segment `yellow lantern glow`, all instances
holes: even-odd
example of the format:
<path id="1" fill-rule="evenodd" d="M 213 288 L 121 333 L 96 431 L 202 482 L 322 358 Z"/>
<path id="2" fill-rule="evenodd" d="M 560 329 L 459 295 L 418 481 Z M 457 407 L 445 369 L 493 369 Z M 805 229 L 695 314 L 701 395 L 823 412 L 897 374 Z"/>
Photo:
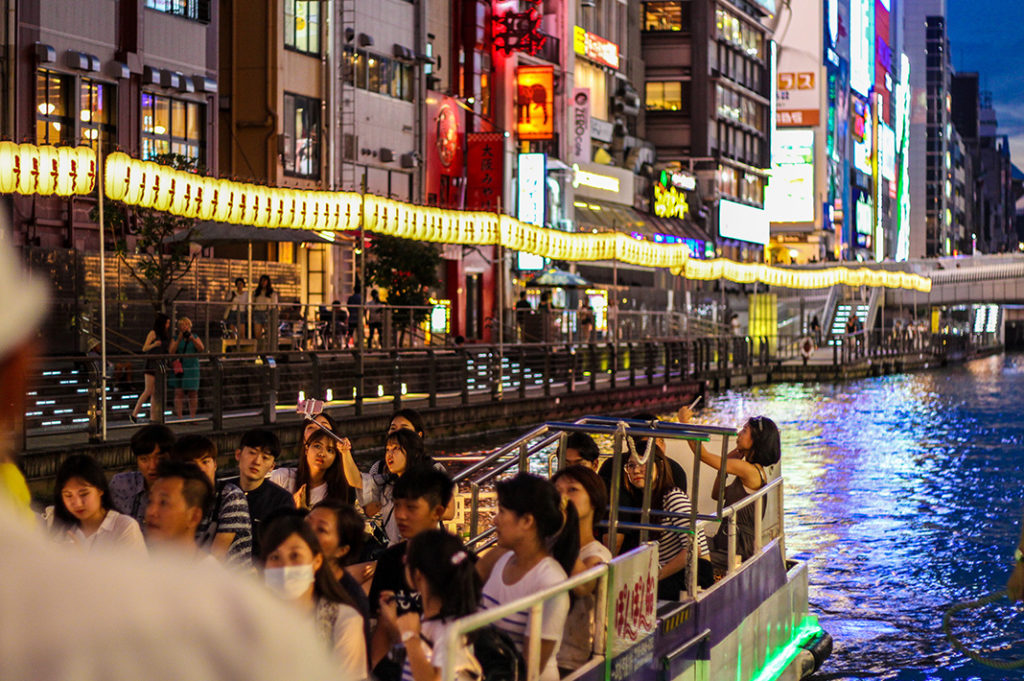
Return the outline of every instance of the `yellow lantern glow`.
<path id="1" fill-rule="evenodd" d="M 0 141 L 0 193 L 8 194 L 12 193 L 16 190 L 18 183 L 18 175 L 16 169 L 18 162 L 18 158 L 19 150 L 17 145 L 9 141 Z"/>

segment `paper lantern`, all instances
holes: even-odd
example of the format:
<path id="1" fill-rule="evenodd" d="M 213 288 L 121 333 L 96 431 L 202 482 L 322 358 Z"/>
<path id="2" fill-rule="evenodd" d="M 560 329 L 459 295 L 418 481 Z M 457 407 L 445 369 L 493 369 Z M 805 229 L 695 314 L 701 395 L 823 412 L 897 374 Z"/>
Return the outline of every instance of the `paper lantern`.
<path id="1" fill-rule="evenodd" d="M 8 194 L 12 193 L 16 190 L 18 183 L 18 162 L 19 150 L 17 145 L 9 141 L 0 141 L 0 193 Z"/>

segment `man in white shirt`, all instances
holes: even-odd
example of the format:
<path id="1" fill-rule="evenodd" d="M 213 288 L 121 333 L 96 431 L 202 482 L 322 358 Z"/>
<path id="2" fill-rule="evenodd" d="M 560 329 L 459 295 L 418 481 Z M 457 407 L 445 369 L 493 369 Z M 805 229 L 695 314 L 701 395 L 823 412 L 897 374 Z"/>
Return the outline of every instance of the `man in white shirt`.
<path id="1" fill-rule="evenodd" d="M 307 618 L 240 576 L 165 556 L 152 560 L 118 553 L 85 555 L 55 544 L 37 531 L 28 509 L 29 491 L 15 464 L 15 433 L 24 419 L 24 400 L 36 353 L 35 332 L 48 310 L 45 285 L 27 276 L 5 236 L 0 233 L 0 295 L 6 302 L 0 309 L 0 465 L 0 627 L 0 680 L 73 679 L 77 681 L 162 681 L 209 680 L 278 681 L 282 679 L 334 680 L 337 671 Z"/>

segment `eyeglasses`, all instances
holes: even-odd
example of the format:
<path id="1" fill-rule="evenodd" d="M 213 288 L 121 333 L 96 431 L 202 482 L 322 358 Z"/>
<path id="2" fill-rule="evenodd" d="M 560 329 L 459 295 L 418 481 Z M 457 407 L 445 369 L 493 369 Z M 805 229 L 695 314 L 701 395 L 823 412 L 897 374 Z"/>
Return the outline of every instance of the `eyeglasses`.
<path id="1" fill-rule="evenodd" d="M 628 471 L 629 470 L 645 470 L 647 465 L 634 462 L 628 462 L 624 464 L 624 469 Z"/>

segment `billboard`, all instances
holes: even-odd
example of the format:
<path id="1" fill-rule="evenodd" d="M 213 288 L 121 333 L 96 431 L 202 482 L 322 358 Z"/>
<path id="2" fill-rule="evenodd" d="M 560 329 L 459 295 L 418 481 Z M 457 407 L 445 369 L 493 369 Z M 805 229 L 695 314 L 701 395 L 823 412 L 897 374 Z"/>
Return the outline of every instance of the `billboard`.
<path id="1" fill-rule="evenodd" d="M 820 119 L 822 56 L 821 28 L 823 7 L 820 3 L 802 3 L 798 11 L 790 10 L 787 29 L 779 36 L 780 42 L 776 64 L 775 95 L 775 119 L 777 127 L 807 127 L 819 125 Z"/>
<path id="2" fill-rule="evenodd" d="M 521 153 L 518 157 L 518 192 L 517 211 L 518 219 L 524 222 L 543 227 L 545 220 L 545 197 L 546 155 L 542 153 Z"/>
<path id="3" fill-rule="evenodd" d="M 873 84 L 875 80 L 874 75 L 875 53 L 874 0 L 851 0 L 850 5 L 850 84 L 852 89 L 865 97 L 869 96 Z"/>
<path id="4" fill-rule="evenodd" d="M 772 223 L 814 222 L 815 216 L 814 167 L 814 131 L 809 129 L 779 129 L 772 138 L 772 175 L 766 191 L 766 211 Z"/>
<path id="5" fill-rule="evenodd" d="M 517 127 L 518 135 L 521 140 L 545 140 L 553 138 L 554 124 L 553 85 L 554 81 L 553 66 L 519 66 L 517 74 Z"/>
<path id="6" fill-rule="evenodd" d="M 489 132 L 487 133 L 468 133 L 467 138 L 467 194 L 466 207 L 471 210 L 479 210 L 497 212 L 501 201 L 503 182 L 504 134 Z"/>
<path id="7" fill-rule="evenodd" d="M 723 199 L 718 203 L 719 233 L 722 238 L 729 238 L 764 245 L 768 243 L 770 235 L 770 226 L 766 210 Z"/>
<path id="8" fill-rule="evenodd" d="M 891 182 L 895 181 L 896 173 L 896 148 L 895 131 L 883 122 L 880 121 L 878 128 L 878 154 L 879 172 L 882 178 Z"/>

